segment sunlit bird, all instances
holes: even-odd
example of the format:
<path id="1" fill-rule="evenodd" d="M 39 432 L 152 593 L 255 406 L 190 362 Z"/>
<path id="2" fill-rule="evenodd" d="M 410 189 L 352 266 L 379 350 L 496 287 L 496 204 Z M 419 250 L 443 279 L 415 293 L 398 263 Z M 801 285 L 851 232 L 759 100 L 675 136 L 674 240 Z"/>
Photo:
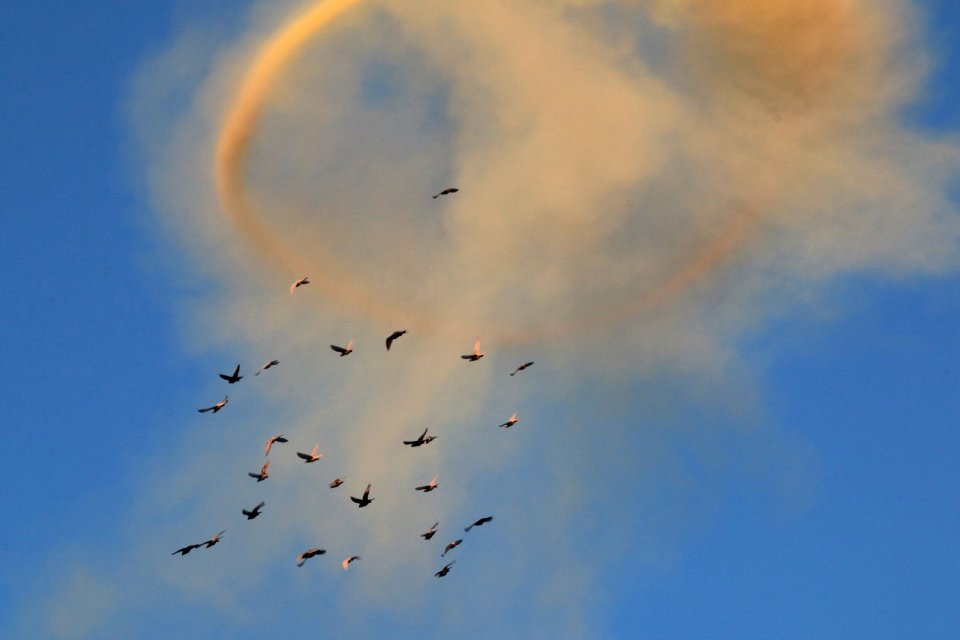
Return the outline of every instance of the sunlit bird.
<path id="1" fill-rule="evenodd" d="M 217 544 L 220 540 L 221 536 L 225 533 L 225 529 L 214 536 L 209 540 L 201 544 L 208 548 L 208 549 L 213 546 Z"/>
<path id="2" fill-rule="evenodd" d="M 430 540 L 434 536 L 437 531 L 438 526 L 439 522 L 437 522 L 429 528 L 425 533 L 419 535 L 426 540 Z"/>
<path id="3" fill-rule="evenodd" d="M 353 562 L 361 559 L 360 556 L 349 556 L 342 561 L 341 565 L 344 571 L 347 571 L 349 565 Z"/>
<path id="4" fill-rule="evenodd" d="M 183 556 L 187 555 L 191 550 L 199 548 L 203 545 L 201 544 L 191 544 L 174 551 L 171 555 L 181 554 Z"/>
<path id="5" fill-rule="evenodd" d="M 385 342 L 387 351 L 389 351 L 394 341 L 404 335 L 408 331 L 404 330 L 397 330 L 399 331 L 394 331 L 391 335 L 387 337 Z"/>
<path id="6" fill-rule="evenodd" d="M 295 289 L 303 285 L 310 284 L 308 277 L 304 277 L 291 284 L 290 289 L 290 294 L 293 295 Z"/>
<path id="7" fill-rule="evenodd" d="M 502 428 L 510 428 L 518 422 L 517 414 L 515 411 L 511 416 L 506 422 L 499 425 L 498 426 Z"/>
<path id="8" fill-rule="evenodd" d="M 333 489 L 336 488 L 340 486 L 344 483 L 344 479 L 338 477 L 333 481 L 329 484 L 329 488 Z"/>
<path id="9" fill-rule="evenodd" d="M 461 355 L 461 359 L 462 358 L 469 361 L 474 361 L 478 360 L 486 354 L 480 351 L 480 341 L 479 336 L 475 342 L 473 349 L 473 353 L 468 355 Z"/>
<path id="10" fill-rule="evenodd" d="M 436 476 L 426 485 L 415 487 L 415 490 L 419 491 L 428 492 L 432 491 L 438 487 L 437 478 Z"/>
<path id="11" fill-rule="evenodd" d="M 437 194 L 432 196 L 433 200 L 441 196 L 457 193 L 460 189 L 451 187 L 452 188 L 446 188 Z"/>
<path id="12" fill-rule="evenodd" d="M 446 554 L 461 544 L 463 540 L 461 538 L 447 544 L 444 551 L 441 555 L 441 557 L 445 557 Z"/>
<path id="13" fill-rule="evenodd" d="M 370 504 L 375 499 L 369 498 L 370 489 L 372 485 L 368 484 L 362 496 L 362 498 L 350 497 L 351 501 L 357 504 L 358 508 L 362 508 Z"/>
<path id="14" fill-rule="evenodd" d="M 354 340 L 351 338 L 346 347 L 342 347 L 335 345 L 330 345 L 331 349 L 340 354 L 340 357 L 343 357 L 352 353 L 353 349 L 353 344 Z"/>
<path id="15" fill-rule="evenodd" d="M 519 372 L 523 371 L 533 365 L 535 363 L 532 361 L 530 361 L 518 366 L 514 371 L 510 373 L 510 376 L 515 376 Z"/>
<path id="16" fill-rule="evenodd" d="M 251 510 L 242 509 L 242 514 L 247 517 L 248 520 L 252 520 L 261 515 L 261 510 L 264 506 L 266 502 L 262 501 Z"/>
<path id="17" fill-rule="evenodd" d="M 479 519 L 464 529 L 465 532 L 469 532 L 473 527 L 480 526 L 493 520 L 493 516 L 486 516 L 488 517 L 483 517 Z"/>
<path id="18" fill-rule="evenodd" d="M 269 453 L 274 443 L 287 443 L 289 440 L 282 435 L 274 435 L 269 438 L 265 445 L 265 455 L 269 455 Z"/>
<path id="19" fill-rule="evenodd" d="M 450 569 L 455 562 L 456 561 L 452 561 L 452 562 L 447 564 L 441 569 L 435 573 L 435 577 L 439 577 L 438 578 L 446 576 L 449 573 Z"/>
<path id="20" fill-rule="evenodd" d="M 239 375 L 240 365 L 238 364 L 233 374 L 231 375 L 223 374 L 219 374 L 219 377 L 231 384 L 235 383 L 244 377 Z"/>
<path id="21" fill-rule="evenodd" d="M 261 482 L 269 477 L 268 468 L 270 464 L 269 460 L 264 463 L 259 473 L 249 472 L 248 473 L 249 476 L 257 479 L 257 482 Z"/>
<path id="22" fill-rule="evenodd" d="M 306 560 L 313 557 L 318 555 L 322 555 L 326 553 L 326 549 L 311 548 L 299 554 L 296 559 L 298 567 L 302 567 Z"/>
<path id="23" fill-rule="evenodd" d="M 259 376 L 261 372 L 279 364 L 281 362 L 278 360 L 271 360 L 263 365 L 255 374 L 255 376 Z"/>
<path id="24" fill-rule="evenodd" d="M 312 450 L 310 454 L 299 452 L 297 452 L 297 456 L 305 461 L 305 463 L 311 463 L 315 462 L 319 460 L 323 457 L 322 453 L 318 455 L 319 444 L 317 444 Z"/>
<path id="25" fill-rule="evenodd" d="M 225 396 L 223 400 L 210 407 L 198 409 L 198 412 L 204 413 L 207 412 L 211 412 L 215 413 L 222 409 L 228 402 L 228 396 Z"/>
<path id="26" fill-rule="evenodd" d="M 423 433 L 415 440 L 411 441 L 403 441 L 403 445 L 408 445 L 412 447 L 418 447 L 427 444 L 431 442 L 439 436 L 426 436 L 428 429 L 425 429 Z"/>

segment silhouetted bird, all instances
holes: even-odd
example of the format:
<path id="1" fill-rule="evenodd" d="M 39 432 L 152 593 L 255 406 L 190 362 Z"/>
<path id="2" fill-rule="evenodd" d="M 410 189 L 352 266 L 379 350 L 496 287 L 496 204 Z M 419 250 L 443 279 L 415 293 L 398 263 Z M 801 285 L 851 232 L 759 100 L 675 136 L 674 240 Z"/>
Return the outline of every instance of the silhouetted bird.
<path id="1" fill-rule="evenodd" d="M 310 284 L 308 277 L 304 277 L 291 284 L 290 289 L 290 294 L 292 295 L 295 289 L 303 285 Z"/>
<path id="2" fill-rule="evenodd" d="M 437 194 L 431 197 L 434 199 L 444 195 L 452 194 L 457 192 L 460 190 L 457 188 L 446 188 Z"/>
<path id="3" fill-rule="evenodd" d="M 465 532 L 469 532 L 473 527 L 480 526 L 493 520 L 493 516 L 484 517 L 479 519 L 472 524 L 465 528 L 464 529 Z"/>
<path id="4" fill-rule="evenodd" d="M 431 526 L 430 529 L 426 532 L 419 535 L 426 540 L 430 540 L 434 536 L 437 531 L 438 522 Z"/>
<path id="5" fill-rule="evenodd" d="M 418 491 L 429 492 L 437 488 L 438 484 L 436 475 L 427 485 L 419 486 L 414 489 Z"/>
<path id="6" fill-rule="evenodd" d="M 473 353 L 468 355 L 461 355 L 461 359 L 462 358 L 469 361 L 475 361 L 480 359 L 485 355 L 480 349 L 480 341 L 479 337 L 478 337 L 473 348 Z"/>
<path id="7" fill-rule="evenodd" d="M 267 471 L 270 464 L 269 459 L 262 467 L 259 473 L 249 472 L 248 473 L 249 476 L 257 479 L 257 482 L 261 482 L 269 477 L 269 475 Z"/>
<path id="8" fill-rule="evenodd" d="M 205 408 L 199 409 L 197 410 L 202 413 L 211 412 L 216 413 L 225 406 L 228 402 L 228 396 L 225 396 L 225 398 L 213 406 Z"/>
<path id="9" fill-rule="evenodd" d="M 342 485 L 344 483 L 344 479 L 342 478 L 337 478 L 329 484 L 329 488 L 333 489 L 338 487 Z"/>
<path id="10" fill-rule="evenodd" d="M 449 572 L 451 566 L 456 562 L 452 560 L 452 562 L 445 565 L 442 569 L 435 573 L 435 577 L 439 577 L 438 578 L 446 576 Z"/>
<path id="11" fill-rule="evenodd" d="M 310 454 L 299 452 L 297 452 L 297 456 L 305 461 L 305 463 L 310 463 L 315 462 L 319 460 L 323 457 L 323 453 L 318 455 L 318 451 L 319 445 L 317 444 L 312 450 Z"/>
<path id="12" fill-rule="evenodd" d="M 251 510 L 242 509 L 243 515 L 247 517 L 248 520 L 252 520 L 261 515 L 261 509 L 266 503 L 262 501 Z"/>
<path id="13" fill-rule="evenodd" d="M 327 550 L 314 548 L 311 548 L 297 555 L 297 567 L 303 566 L 306 560 L 315 556 L 325 554 Z"/>
<path id="14" fill-rule="evenodd" d="M 515 376 L 515 374 L 524 370 L 528 368 L 534 364 L 534 363 L 535 362 L 531 361 L 523 364 L 519 366 L 511 373 L 510 372 L 510 376 Z"/>
<path id="15" fill-rule="evenodd" d="M 461 544 L 463 540 L 461 538 L 447 544 L 443 553 L 441 557 L 445 557 L 446 554 Z"/>
<path id="16" fill-rule="evenodd" d="M 399 331 L 394 331 L 391 335 L 387 337 L 385 342 L 387 351 L 389 351 L 394 341 L 404 335 L 408 331 L 404 330 L 397 330 Z"/>
<path id="17" fill-rule="evenodd" d="M 350 497 L 351 501 L 357 504 L 358 508 L 362 508 L 372 503 L 373 499 L 369 497 L 370 490 L 372 485 L 368 484 L 362 498 Z"/>
<path id="18" fill-rule="evenodd" d="M 346 347 L 340 347 L 336 345 L 330 345 L 331 349 L 340 354 L 340 357 L 343 357 L 352 353 L 353 339 L 351 339 L 348 343 Z"/>
<path id="19" fill-rule="evenodd" d="M 224 530 L 214 536 L 209 540 L 201 544 L 206 546 L 207 549 L 215 545 L 219 542 L 221 537 L 226 530 Z"/>
<path id="20" fill-rule="evenodd" d="M 288 439 L 281 435 L 274 435 L 269 438 L 265 445 L 265 455 L 269 455 L 269 453 L 274 443 L 287 443 Z"/>
<path id="21" fill-rule="evenodd" d="M 357 560 L 362 559 L 358 556 L 349 556 L 342 561 L 342 567 L 344 571 L 347 571 L 349 564 Z"/>
<path id="22" fill-rule="evenodd" d="M 412 447 L 418 447 L 427 444 L 437 438 L 437 436 L 425 437 L 429 429 L 425 429 L 423 433 L 414 441 L 403 441 L 403 444 L 408 445 Z"/>
<path id="23" fill-rule="evenodd" d="M 183 556 L 187 555 L 191 551 L 202 546 L 201 544 L 191 544 L 174 551 L 171 555 L 181 554 Z"/>
<path id="24" fill-rule="evenodd" d="M 244 377 L 239 375 L 240 365 L 238 364 L 233 374 L 231 375 L 223 374 L 219 374 L 219 377 L 231 384 L 235 383 Z"/>
<path id="25" fill-rule="evenodd" d="M 502 428 L 510 428 L 518 422 L 517 413 L 513 413 L 512 415 L 506 422 L 499 425 L 498 426 Z"/>
<path id="26" fill-rule="evenodd" d="M 278 360 L 271 360 L 263 365 L 255 374 L 255 376 L 259 376 L 261 372 L 279 364 L 281 362 Z"/>

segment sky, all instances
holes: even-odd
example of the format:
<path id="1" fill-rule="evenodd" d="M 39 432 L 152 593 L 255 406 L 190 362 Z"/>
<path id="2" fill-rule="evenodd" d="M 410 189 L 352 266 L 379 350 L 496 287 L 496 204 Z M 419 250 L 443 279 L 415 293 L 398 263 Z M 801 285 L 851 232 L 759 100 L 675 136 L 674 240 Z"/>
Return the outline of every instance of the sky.
<path id="1" fill-rule="evenodd" d="M 960 7 L 945 0 L 779 3 L 754 0 L 505 0 L 477 6 L 429 0 L 333 2 L 342 12 L 293 39 L 288 28 L 318 4 L 309 2 L 27 3 L 0 4 L 0 68 L 5 81 L 0 295 L 3 431 L 10 445 L 0 524 L 0 638 L 314 637 L 623 638 L 956 638 L 960 633 L 960 183 Z M 265 483 L 253 481 L 267 436 L 281 433 Z M 227 529 L 220 544 L 179 557 L 170 552 Z M 348 500 L 370 483 L 375 502 L 359 512 Z M 274 67 L 256 65 L 277 41 L 289 45 Z M 426 428 L 439 439 L 416 450 L 401 445 Z M 325 458 L 306 466 L 293 455 L 316 444 Z M 294 557 L 311 546 L 328 552 L 298 568 Z M 354 353 L 341 359 L 327 347 L 354 338 Z M 240 363 L 244 379 L 232 386 L 217 378 Z M 239 512 L 264 500 L 264 515 L 248 523 Z M 382 340 L 396 328 L 409 330 L 387 353 Z M 424 496 L 412 489 L 435 476 L 440 488 Z M 486 357 L 463 362 L 478 335 Z M 219 413 L 198 414 L 227 394 L 231 402 Z M 495 520 L 464 534 L 463 527 L 488 514 Z M 355 553 L 363 558 L 344 573 L 339 561 Z M 430 542 L 418 538 L 436 520 L 440 531 Z M 290 283 L 305 275 L 313 282 L 289 294 Z M 281 364 L 254 377 L 257 367 L 275 357 Z M 464 543 L 441 559 L 443 546 L 457 537 Z M 497 429 L 515 411 L 516 426 Z"/>

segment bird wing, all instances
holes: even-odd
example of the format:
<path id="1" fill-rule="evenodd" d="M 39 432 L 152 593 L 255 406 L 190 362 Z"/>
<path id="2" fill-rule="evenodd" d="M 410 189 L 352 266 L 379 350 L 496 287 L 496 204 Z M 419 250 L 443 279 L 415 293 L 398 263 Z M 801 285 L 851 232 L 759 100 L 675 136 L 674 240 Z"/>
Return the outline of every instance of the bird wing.
<path id="1" fill-rule="evenodd" d="M 216 407 L 211 406 L 213 407 L 210 407 L 198 409 L 198 412 L 203 413 L 211 411 Z"/>
<path id="2" fill-rule="evenodd" d="M 351 496 L 350 499 L 353 502 L 359 504 L 360 504 L 364 501 L 362 499 L 354 497 Z"/>
<path id="3" fill-rule="evenodd" d="M 368 484 L 364 493 L 363 496 L 364 499 L 367 499 L 369 495 L 370 490 L 372 486 L 371 484 Z"/>
<path id="4" fill-rule="evenodd" d="M 347 350 L 343 348 L 335 345 L 330 345 L 330 348 L 336 352 L 340 353 L 341 354 L 345 354 Z"/>
<path id="5" fill-rule="evenodd" d="M 310 455 L 301 452 L 297 452 L 296 455 L 300 458 L 308 461 L 311 459 Z"/>
<path id="6" fill-rule="evenodd" d="M 218 374 L 221 379 L 228 381 L 232 378 L 231 377 L 225 374 Z"/>
<path id="7" fill-rule="evenodd" d="M 481 355 L 480 346 L 480 341 L 479 337 L 478 337 L 475 342 L 473 350 L 473 354 L 477 356 Z"/>

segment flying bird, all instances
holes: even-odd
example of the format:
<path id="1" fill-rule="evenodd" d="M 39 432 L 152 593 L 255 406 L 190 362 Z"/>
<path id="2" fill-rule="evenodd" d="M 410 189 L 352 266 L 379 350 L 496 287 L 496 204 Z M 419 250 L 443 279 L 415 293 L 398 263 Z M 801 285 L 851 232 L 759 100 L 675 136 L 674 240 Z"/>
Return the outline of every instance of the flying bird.
<path id="1" fill-rule="evenodd" d="M 302 567 L 306 560 L 313 557 L 318 555 L 322 555 L 326 553 L 325 549 L 311 548 L 297 555 L 297 566 Z"/>
<path id="2" fill-rule="evenodd" d="M 223 374 L 219 374 L 219 377 L 226 381 L 230 384 L 234 384 L 244 377 L 239 375 L 240 365 L 238 364 L 233 374 L 231 375 Z"/>
<path id="3" fill-rule="evenodd" d="M 269 438 L 265 445 L 265 456 L 268 455 L 274 443 L 287 443 L 289 440 L 282 435 L 274 435 Z"/>
<path id="4" fill-rule="evenodd" d="M 206 546 L 207 549 L 215 545 L 219 542 L 221 537 L 226 530 L 224 530 L 214 536 L 209 540 L 200 544 Z"/>
<path id="5" fill-rule="evenodd" d="M 457 193 L 460 189 L 451 187 L 452 188 L 446 188 L 437 194 L 432 196 L 433 200 L 441 196 Z"/>
<path id="6" fill-rule="evenodd" d="M 502 428 L 510 428 L 518 422 L 517 414 L 515 411 L 511 416 L 506 422 L 499 425 L 498 426 Z"/>
<path id="7" fill-rule="evenodd" d="M 425 429 L 423 433 L 415 440 L 411 441 L 403 441 L 403 445 L 408 445 L 412 447 L 418 447 L 429 443 L 438 437 L 434 436 L 425 437 L 429 429 Z"/>
<path id="8" fill-rule="evenodd" d="M 242 514 L 247 517 L 248 520 L 252 520 L 261 515 L 261 510 L 266 502 L 262 501 L 251 510 L 242 509 Z"/>
<path id="9" fill-rule="evenodd" d="M 351 501 L 357 504 L 358 508 L 362 508 L 370 504 L 375 499 L 369 498 L 371 486 L 372 485 L 368 484 L 362 498 L 350 497 Z"/>
<path id="10" fill-rule="evenodd" d="M 291 284 L 290 289 L 290 294 L 293 295 L 295 289 L 303 285 L 310 284 L 308 277 L 304 277 Z"/>
<path id="11" fill-rule="evenodd" d="M 333 489 L 336 488 L 340 486 L 344 483 L 344 479 L 338 477 L 333 481 L 329 484 L 329 488 Z"/>
<path id="12" fill-rule="evenodd" d="M 404 330 L 397 330 L 399 331 L 394 331 L 391 335 L 387 337 L 385 342 L 387 351 L 389 351 L 394 341 L 404 335 L 408 331 Z"/>
<path id="13" fill-rule="evenodd" d="M 435 577 L 439 577 L 438 578 L 446 576 L 449 572 L 451 566 L 456 562 L 452 560 L 452 562 L 445 565 L 442 569 L 435 573 Z"/>
<path id="14" fill-rule="evenodd" d="M 438 525 L 438 521 L 426 532 L 419 535 L 426 540 L 430 540 L 434 536 L 437 531 Z"/>
<path id="15" fill-rule="evenodd" d="M 473 353 L 468 355 L 461 355 L 461 358 L 472 362 L 480 359 L 485 355 L 480 349 L 480 340 L 478 336 L 474 345 L 473 349 Z"/>
<path id="16" fill-rule="evenodd" d="M 248 473 L 249 476 L 257 479 L 257 482 L 261 482 L 269 477 L 268 468 L 270 464 L 269 460 L 264 463 L 259 473 L 249 472 Z"/>
<path id="17" fill-rule="evenodd" d="M 438 484 L 436 475 L 427 485 L 419 486 L 414 489 L 418 491 L 429 492 L 437 488 Z"/>
<path id="18" fill-rule="evenodd" d="M 461 544 L 463 540 L 461 538 L 447 544 L 444 551 L 440 557 L 445 557 L 446 554 Z"/>
<path id="19" fill-rule="evenodd" d="M 488 517 L 483 517 L 479 519 L 472 524 L 465 528 L 464 529 L 465 532 L 469 532 L 473 527 L 480 526 L 493 520 L 493 516 L 486 516 Z"/>
<path id="20" fill-rule="evenodd" d="M 317 444 L 312 450 L 310 454 L 299 452 L 297 452 L 297 456 L 305 461 L 305 463 L 310 463 L 315 462 L 319 460 L 323 457 L 323 454 L 318 454 L 319 445 Z"/>
<path id="21" fill-rule="evenodd" d="M 340 354 L 340 357 L 343 357 L 352 353 L 353 339 L 350 339 L 346 347 L 342 347 L 335 345 L 330 345 L 331 349 Z"/>
<path id="22" fill-rule="evenodd" d="M 210 407 L 198 409 L 198 412 L 204 413 L 207 412 L 211 412 L 216 413 L 225 406 L 228 402 L 228 396 L 225 396 L 225 398 L 214 405 Z"/>
<path id="23" fill-rule="evenodd" d="M 516 375 L 516 373 L 523 371 L 534 364 L 533 360 L 522 364 L 517 367 L 513 372 L 509 374 L 511 377 Z"/>
<path id="24" fill-rule="evenodd" d="M 185 556 L 193 550 L 202 546 L 202 544 L 191 544 L 174 551 L 171 555 L 181 554 L 181 556 Z"/>
<path id="25" fill-rule="evenodd" d="M 362 559 L 358 556 L 349 556 L 342 561 L 342 567 L 344 571 L 347 571 L 349 565 L 356 560 Z"/>
<path id="26" fill-rule="evenodd" d="M 261 372 L 279 364 L 281 362 L 278 360 L 271 360 L 263 365 L 255 374 L 255 376 L 259 376 Z"/>

